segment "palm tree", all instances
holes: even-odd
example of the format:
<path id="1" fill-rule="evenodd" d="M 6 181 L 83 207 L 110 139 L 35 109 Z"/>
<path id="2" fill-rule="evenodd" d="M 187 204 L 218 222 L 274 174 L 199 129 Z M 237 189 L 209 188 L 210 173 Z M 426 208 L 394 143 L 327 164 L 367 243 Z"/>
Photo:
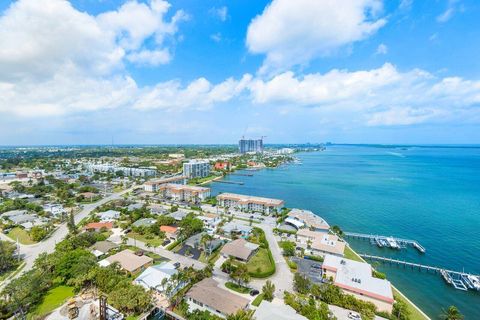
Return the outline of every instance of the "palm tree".
<path id="1" fill-rule="evenodd" d="M 464 319 L 464 317 L 460 312 L 457 307 L 452 305 L 446 310 L 444 310 L 443 309 L 441 318 L 447 320 L 460 320 Z"/>
<path id="2" fill-rule="evenodd" d="M 275 285 L 269 280 L 267 280 L 265 284 L 262 288 L 262 292 L 264 295 L 264 299 L 269 300 L 267 301 L 272 301 L 274 297 L 275 287 Z"/>
<path id="3" fill-rule="evenodd" d="M 233 314 L 227 316 L 227 320 L 252 320 L 253 318 L 253 310 L 242 310 L 244 309 L 240 310 L 237 313 Z"/>
<path id="4" fill-rule="evenodd" d="M 212 236 L 208 234 L 203 234 L 201 238 L 200 242 L 202 245 L 204 249 L 204 251 L 207 257 L 211 254 L 211 241 L 213 240 L 213 236 Z M 208 251 L 207 248 L 207 243 L 208 245 Z"/>

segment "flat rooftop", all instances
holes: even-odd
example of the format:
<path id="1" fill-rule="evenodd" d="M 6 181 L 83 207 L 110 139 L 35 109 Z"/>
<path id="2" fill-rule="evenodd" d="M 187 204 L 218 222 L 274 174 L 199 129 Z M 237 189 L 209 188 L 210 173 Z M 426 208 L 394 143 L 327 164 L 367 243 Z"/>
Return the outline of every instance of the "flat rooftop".
<path id="1" fill-rule="evenodd" d="M 279 199 L 270 198 L 245 195 L 230 193 L 223 193 L 219 195 L 218 194 L 217 199 L 232 200 L 245 203 L 255 203 L 264 205 L 275 206 L 280 206 L 284 204 L 284 201 Z"/>

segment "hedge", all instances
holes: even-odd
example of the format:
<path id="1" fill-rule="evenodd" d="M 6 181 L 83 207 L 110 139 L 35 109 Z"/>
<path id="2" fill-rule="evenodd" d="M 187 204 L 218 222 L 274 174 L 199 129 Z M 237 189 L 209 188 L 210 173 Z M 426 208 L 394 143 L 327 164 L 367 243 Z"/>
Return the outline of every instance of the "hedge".
<path id="1" fill-rule="evenodd" d="M 166 249 L 170 251 L 174 249 L 180 242 L 181 241 L 177 240 L 173 242 L 166 247 Z"/>

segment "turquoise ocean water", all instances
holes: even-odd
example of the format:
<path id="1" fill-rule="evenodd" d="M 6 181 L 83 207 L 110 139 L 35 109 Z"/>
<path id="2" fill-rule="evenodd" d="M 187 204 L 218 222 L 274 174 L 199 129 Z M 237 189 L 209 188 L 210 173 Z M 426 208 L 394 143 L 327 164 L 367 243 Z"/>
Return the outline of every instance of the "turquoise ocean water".
<path id="1" fill-rule="evenodd" d="M 423 255 L 412 248 L 399 251 L 372 246 L 368 241 L 348 239 L 352 246 L 357 252 L 374 254 L 441 267 L 480 274 L 480 148 L 406 147 L 333 146 L 322 152 L 302 153 L 297 155 L 302 165 L 286 165 L 279 168 L 253 171 L 254 177 L 228 176 L 225 180 L 242 181 L 244 185 L 211 183 L 212 193 L 231 192 L 279 198 L 286 200 L 286 206 L 309 209 L 326 219 L 330 225 L 339 225 L 345 231 L 386 235 L 418 240 L 428 251 Z M 456 290 L 444 282 L 440 275 L 414 271 L 401 267 L 379 264 L 378 269 L 386 274 L 393 284 L 424 310 L 433 319 L 437 319 L 443 309 L 453 304 L 457 306 L 467 319 L 480 319 L 480 292 Z"/>

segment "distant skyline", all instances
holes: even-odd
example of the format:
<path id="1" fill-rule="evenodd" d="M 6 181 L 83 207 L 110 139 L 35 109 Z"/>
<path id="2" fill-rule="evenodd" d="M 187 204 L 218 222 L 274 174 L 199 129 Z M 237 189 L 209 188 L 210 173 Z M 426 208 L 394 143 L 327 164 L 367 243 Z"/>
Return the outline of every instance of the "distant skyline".
<path id="1" fill-rule="evenodd" d="M 186 0 L 117 1 L 111 0 L 18 0 L 0 2 L 0 146 L 9 145 L 111 144 L 112 136 L 116 144 L 235 144 L 241 136 L 256 138 L 267 136 L 265 143 L 313 143 L 331 141 L 339 143 L 412 144 L 480 144 L 480 2 L 473 0 L 343 0 L 341 7 L 336 0 L 208 1 Z"/>

